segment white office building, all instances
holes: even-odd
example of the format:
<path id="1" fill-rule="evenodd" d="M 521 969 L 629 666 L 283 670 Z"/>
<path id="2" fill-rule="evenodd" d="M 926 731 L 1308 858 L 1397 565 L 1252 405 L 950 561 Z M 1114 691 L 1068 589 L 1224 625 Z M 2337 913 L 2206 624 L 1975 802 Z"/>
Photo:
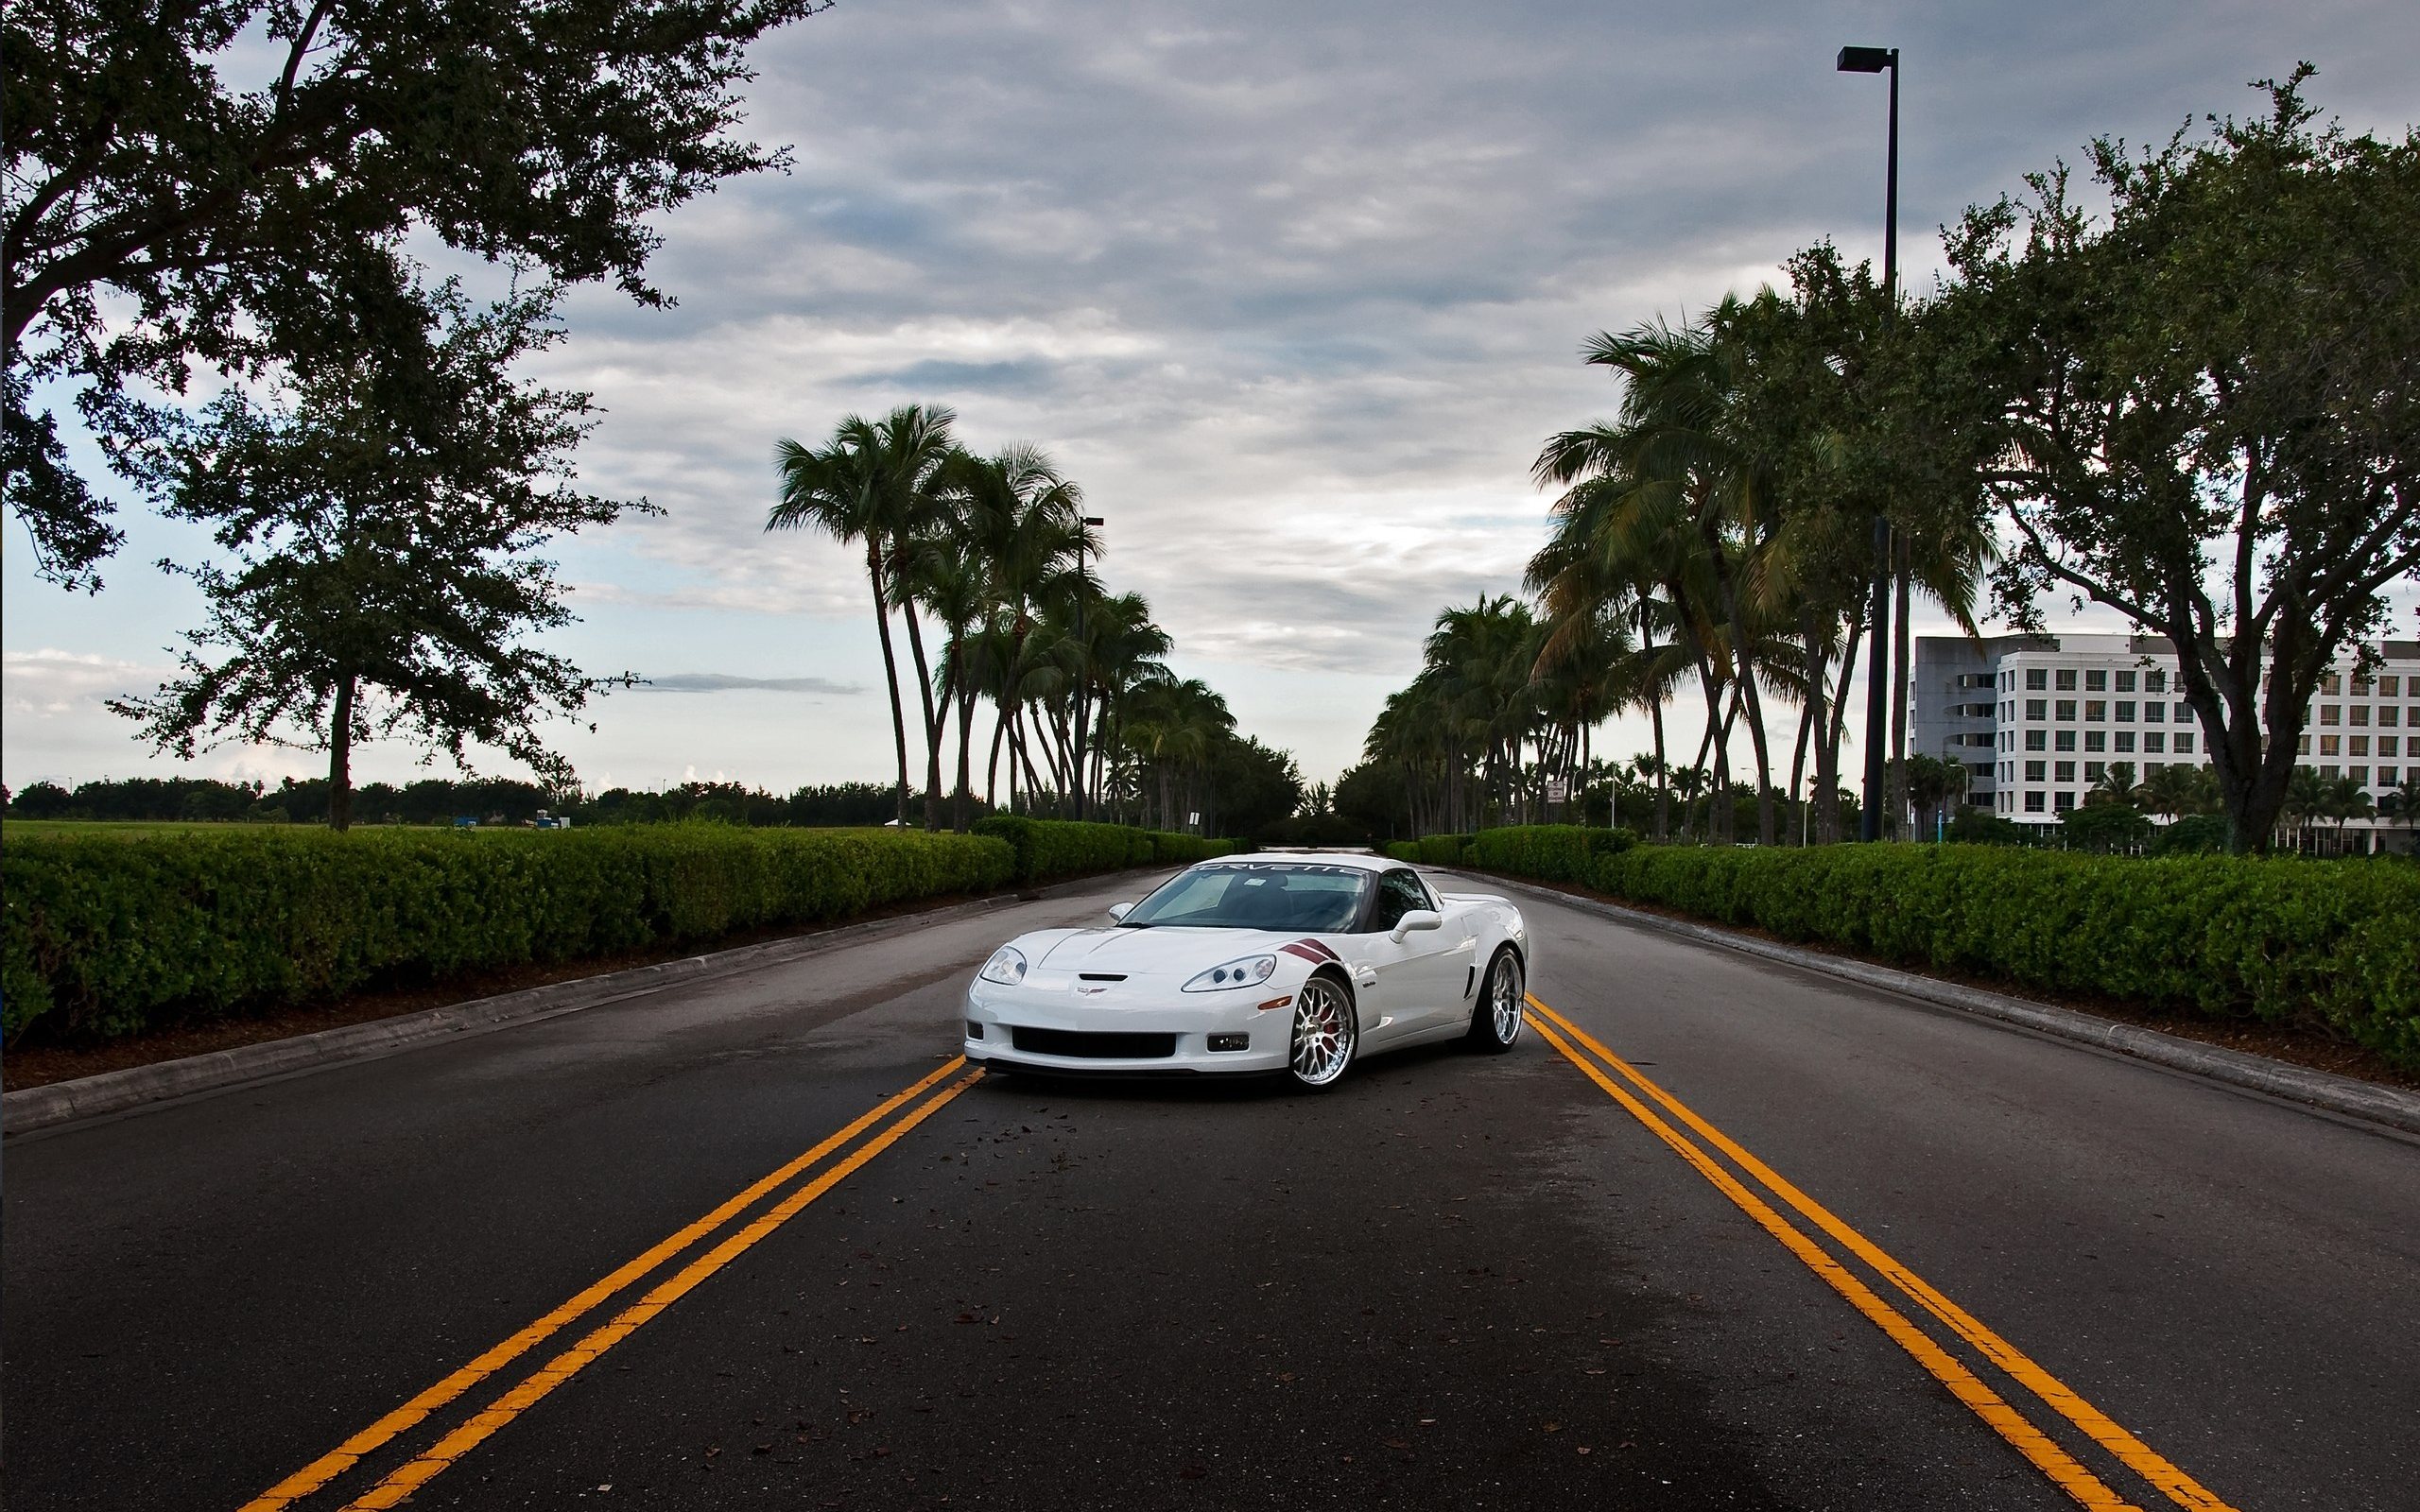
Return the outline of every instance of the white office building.
<path id="1" fill-rule="evenodd" d="M 1917 636 L 1911 670 L 1910 750 L 1961 761 L 1970 773 L 1967 801 L 2020 823 L 2049 824 L 2081 804 L 2112 762 L 2133 762 L 2138 781 L 2170 764 L 2209 765 L 2200 722 L 2182 694 L 2173 645 L 2164 637 L 2095 633 L 1995 637 Z M 2298 759 L 2331 779 L 2349 775 L 2377 799 L 2420 769 L 2420 641 L 2383 641 L 2383 665 L 2356 679 L 2349 650 L 2313 698 Z M 2346 839 L 2364 850 L 2387 840 L 2404 850 L 2411 830 L 2382 818 L 2348 823 Z"/>

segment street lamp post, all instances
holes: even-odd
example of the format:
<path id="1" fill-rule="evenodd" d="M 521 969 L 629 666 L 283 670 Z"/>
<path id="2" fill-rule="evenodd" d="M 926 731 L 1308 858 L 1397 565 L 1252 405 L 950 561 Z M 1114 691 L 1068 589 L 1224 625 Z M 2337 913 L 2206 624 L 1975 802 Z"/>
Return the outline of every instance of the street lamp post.
<path id="1" fill-rule="evenodd" d="M 1887 786 L 1887 753 L 1890 704 L 1890 593 L 1893 573 L 1892 533 L 1887 517 L 1878 511 L 1872 524 L 1876 570 L 1872 593 L 1865 768 L 1859 835 L 1866 842 L 1882 838 L 1882 813 Z M 1886 331 L 1895 320 L 1897 157 L 1900 56 L 1898 48 L 1843 46 L 1836 59 L 1836 71 L 1862 73 L 1887 72 L 1890 78 L 1887 138 L 1885 255 Z"/>
<path id="2" fill-rule="evenodd" d="M 1089 651 L 1084 629 L 1084 606 L 1087 587 L 1083 570 L 1088 529 L 1105 524 L 1102 517 L 1080 517 L 1077 542 L 1076 627 L 1079 658 L 1083 662 L 1078 670 L 1076 723 L 1074 736 L 1074 771 L 1073 817 L 1083 819 L 1086 800 L 1085 745 L 1089 715 L 1088 691 L 1091 672 Z"/>

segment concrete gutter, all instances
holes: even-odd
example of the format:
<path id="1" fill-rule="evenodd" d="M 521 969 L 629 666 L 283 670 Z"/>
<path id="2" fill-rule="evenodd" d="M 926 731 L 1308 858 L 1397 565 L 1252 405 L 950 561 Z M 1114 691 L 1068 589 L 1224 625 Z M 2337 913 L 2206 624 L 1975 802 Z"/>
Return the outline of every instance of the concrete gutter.
<path id="1" fill-rule="evenodd" d="M 7 1092 L 0 1099 L 0 1131 L 9 1136 L 117 1113 L 144 1106 L 399 1053 L 434 1042 L 462 1039 L 627 1000 L 674 986 L 775 966 L 888 935 L 994 910 L 1038 895 L 1011 893 L 909 914 L 841 925 L 814 933 L 534 988 L 488 998 Z"/>
<path id="2" fill-rule="evenodd" d="M 1717 926 L 1676 919 L 1487 872 L 1456 872 L 1491 885 L 1531 895 L 1603 918 L 1817 972 L 1912 999 L 2139 1058 L 2164 1067 L 2420 1136 L 2420 1093 L 2330 1074 L 2082 1012 L 1837 955 L 1757 938 Z"/>

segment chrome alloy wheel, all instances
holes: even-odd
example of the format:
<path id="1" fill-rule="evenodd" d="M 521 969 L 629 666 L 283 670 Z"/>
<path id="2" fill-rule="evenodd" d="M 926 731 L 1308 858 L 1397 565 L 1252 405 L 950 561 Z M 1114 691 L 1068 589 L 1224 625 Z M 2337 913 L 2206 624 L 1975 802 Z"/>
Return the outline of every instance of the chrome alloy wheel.
<path id="1" fill-rule="evenodd" d="M 1292 1032 L 1289 1070 L 1294 1081 L 1308 1088 L 1325 1088 L 1340 1078 L 1350 1064 L 1356 1045 L 1357 1030 L 1353 1006 L 1343 988 L 1328 976 L 1313 976 L 1297 993 Z"/>
<path id="2" fill-rule="evenodd" d="M 1489 1005 L 1495 1040 L 1502 1046 L 1511 1047 L 1519 1035 L 1525 1000 L 1521 969 L 1517 958 L 1508 950 L 1499 954 L 1489 976 Z"/>

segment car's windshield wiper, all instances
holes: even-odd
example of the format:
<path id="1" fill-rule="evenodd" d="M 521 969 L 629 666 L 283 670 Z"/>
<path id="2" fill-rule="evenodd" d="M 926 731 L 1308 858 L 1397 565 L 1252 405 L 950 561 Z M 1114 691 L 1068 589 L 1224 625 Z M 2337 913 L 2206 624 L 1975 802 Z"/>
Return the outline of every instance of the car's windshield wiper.
<path id="1" fill-rule="evenodd" d="M 1138 920 L 1121 920 L 1114 927 L 1132 929 L 1147 929 L 1154 926 L 1149 921 L 1139 921 Z"/>

